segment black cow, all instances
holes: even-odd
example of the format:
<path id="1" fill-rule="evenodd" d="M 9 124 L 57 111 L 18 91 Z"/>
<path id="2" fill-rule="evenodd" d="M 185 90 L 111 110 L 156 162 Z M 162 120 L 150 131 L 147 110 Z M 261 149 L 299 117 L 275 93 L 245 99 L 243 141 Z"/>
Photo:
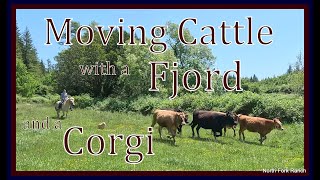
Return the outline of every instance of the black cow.
<path id="1" fill-rule="evenodd" d="M 178 112 L 183 112 L 181 109 L 177 108 L 161 108 L 161 110 L 168 110 Z M 182 133 L 182 129 L 183 125 L 182 127 L 181 123 L 177 129 L 177 133 L 180 134 Z M 188 117 L 187 113 L 183 113 L 185 114 L 185 122 L 188 123 L 190 123 L 188 121 Z"/>
<path id="2" fill-rule="evenodd" d="M 195 111 L 193 114 L 193 120 L 191 124 L 190 123 L 192 130 L 192 137 L 194 137 L 194 127 L 196 127 L 198 137 L 200 137 L 199 134 L 199 129 L 202 128 L 207 129 L 211 129 L 216 140 L 216 137 L 222 136 L 222 129 L 227 126 L 231 127 L 237 125 L 237 116 L 229 112 L 225 113 L 221 112 L 209 111 Z M 219 132 L 219 135 L 216 133 Z"/>

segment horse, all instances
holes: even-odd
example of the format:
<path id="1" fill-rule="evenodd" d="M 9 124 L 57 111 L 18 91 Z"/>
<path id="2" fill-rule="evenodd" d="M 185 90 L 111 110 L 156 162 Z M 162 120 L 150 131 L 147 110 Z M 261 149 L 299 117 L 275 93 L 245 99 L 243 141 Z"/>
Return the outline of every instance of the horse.
<path id="1" fill-rule="evenodd" d="M 74 99 L 75 98 L 71 97 L 69 98 L 65 101 L 64 102 L 59 110 L 59 105 L 61 101 L 57 101 L 55 105 L 55 109 L 57 112 L 57 117 L 59 120 L 60 114 L 59 116 L 61 110 L 63 113 L 64 114 L 60 117 L 63 117 L 65 114 L 66 112 L 66 116 L 67 118 L 68 110 L 71 109 L 71 111 L 74 105 L 75 105 L 74 100 Z"/>

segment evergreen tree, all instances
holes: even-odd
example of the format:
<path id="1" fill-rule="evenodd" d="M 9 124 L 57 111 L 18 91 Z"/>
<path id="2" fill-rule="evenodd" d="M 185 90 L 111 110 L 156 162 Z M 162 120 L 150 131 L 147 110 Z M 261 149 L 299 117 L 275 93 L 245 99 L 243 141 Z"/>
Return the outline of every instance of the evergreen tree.
<path id="1" fill-rule="evenodd" d="M 28 72 L 32 72 L 35 75 L 39 77 L 43 75 L 43 73 L 41 65 L 39 60 L 37 56 L 37 52 L 33 44 L 33 43 L 30 31 L 29 31 L 27 27 L 25 31 L 22 35 L 22 58 L 21 58 L 23 62 L 26 66 L 28 70 Z"/>
<path id="2" fill-rule="evenodd" d="M 47 65 L 46 72 L 48 73 L 52 71 L 54 69 L 52 64 L 50 60 L 51 59 L 47 59 Z"/>
<path id="3" fill-rule="evenodd" d="M 304 61 L 303 63 L 304 59 L 302 52 L 300 50 L 300 53 L 296 56 L 297 60 L 295 64 L 295 71 L 303 71 L 304 69 Z"/>
<path id="4" fill-rule="evenodd" d="M 287 72 L 287 74 L 289 74 L 293 72 L 293 69 L 291 65 L 289 65 Z"/>
<path id="5" fill-rule="evenodd" d="M 252 78 L 252 82 L 258 82 L 259 81 L 256 75 L 254 74 Z"/>
<path id="6" fill-rule="evenodd" d="M 46 70 L 45 66 L 43 62 L 43 60 L 41 60 L 40 63 L 40 69 L 42 74 L 45 74 Z"/>
<path id="7" fill-rule="evenodd" d="M 17 24 L 17 21 L 16 24 L 16 58 L 22 58 L 22 49 L 23 43 L 21 38 L 21 34 Z"/>

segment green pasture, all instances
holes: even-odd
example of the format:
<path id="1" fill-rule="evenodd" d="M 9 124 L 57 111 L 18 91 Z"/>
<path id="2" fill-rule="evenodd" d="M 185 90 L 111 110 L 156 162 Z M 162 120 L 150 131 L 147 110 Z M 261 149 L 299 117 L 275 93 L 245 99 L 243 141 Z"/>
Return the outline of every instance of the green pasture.
<path id="1" fill-rule="evenodd" d="M 280 168 L 297 169 L 304 168 L 304 126 L 302 123 L 284 124 L 285 131 L 273 130 L 268 136 L 263 145 L 258 144 L 259 134 L 245 131 L 246 142 L 239 141 L 238 133 L 239 127 L 237 127 L 237 136 L 233 137 L 232 129 L 228 129 L 226 137 L 220 137 L 215 141 L 209 130 L 200 129 L 200 134 L 201 138 L 191 138 L 191 127 L 187 125 L 183 127 L 183 134 L 176 137 L 176 146 L 167 138 L 159 139 L 158 128 L 156 124 L 153 134 L 153 150 L 156 155 L 150 156 L 145 155 L 147 151 L 147 143 L 146 138 L 142 138 L 142 146 L 135 150 L 144 153 L 144 159 L 140 164 L 133 165 L 125 162 L 126 151 L 127 147 L 124 141 L 116 140 L 116 151 L 119 155 L 113 156 L 108 155 L 110 146 L 108 134 L 122 134 L 126 137 L 131 134 L 139 134 L 146 135 L 152 119 L 151 115 L 145 116 L 138 113 L 124 113 L 103 111 L 82 109 L 75 108 L 65 119 L 61 119 L 61 129 L 55 129 L 54 125 L 57 121 L 54 107 L 42 104 L 24 103 L 18 103 L 16 110 L 16 171 L 77 171 L 81 170 L 86 171 L 187 171 L 262 171 L 262 169 Z M 98 156 L 90 155 L 86 149 L 86 141 L 91 134 L 99 134 L 104 137 L 106 143 L 104 152 Z M 83 146 L 83 155 L 79 156 L 72 156 L 66 153 L 63 146 L 63 139 L 65 131 L 72 126 L 79 126 L 83 127 L 83 135 L 77 131 L 73 131 L 70 137 L 70 148 L 75 151 Z M 26 126 L 28 121 L 37 120 L 41 121 L 45 119 L 49 116 L 49 129 L 28 129 Z M 106 122 L 107 126 L 105 129 L 98 129 L 97 125 L 102 122 Z M 96 151 L 99 147 L 97 139 L 93 140 L 93 147 Z M 190 113 L 190 121 L 192 121 L 192 117 Z M 167 133 L 164 128 L 163 133 Z"/>

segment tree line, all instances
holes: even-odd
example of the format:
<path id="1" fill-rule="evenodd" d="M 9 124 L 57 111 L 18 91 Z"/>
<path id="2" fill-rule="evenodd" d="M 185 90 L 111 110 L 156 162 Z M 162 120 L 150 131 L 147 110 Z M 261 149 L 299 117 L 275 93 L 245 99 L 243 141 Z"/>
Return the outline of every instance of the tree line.
<path id="1" fill-rule="evenodd" d="M 28 29 L 21 33 L 17 25 L 16 32 L 17 46 L 16 50 L 17 78 L 17 93 L 26 96 L 31 96 L 35 94 L 43 95 L 53 93 L 57 93 L 66 88 L 70 94 L 77 95 L 86 93 L 93 97 L 106 97 L 110 96 L 133 97 L 149 94 L 148 88 L 150 79 L 150 68 L 148 62 L 153 61 L 168 61 L 170 62 L 177 61 L 181 70 L 181 77 L 183 71 L 191 67 L 201 71 L 214 64 L 215 58 L 210 49 L 206 46 L 201 45 L 191 46 L 184 46 L 181 44 L 177 34 L 178 25 L 170 22 L 168 24 L 166 41 L 170 47 L 165 53 L 158 55 L 150 53 L 148 47 L 144 46 L 118 46 L 117 44 L 119 31 L 115 30 L 109 41 L 108 46 L 103 46 L 99 40 L 95 40 L 88 46 L 79 45 L 74 37 L 76 31 L 71 31 L 73 45 L 62 51 L 57 54 L 54 59 L 56 64 L 52 65 L 51 61 L 47 60 L 47 67 L 45 67 L 43 61 L 38 58 L 36 49 L 34 47 L 30 33 Z M 111 76 L 99 76 L 81 75 L 78 65 L 91 65 L 97 62 L 103 62 L 108 61 L 116 67 L 116 75 Z M 162 93 L 167 94 L 171 91 L 171 79 L 159 84 Z M 128 65 L 130 75 L 121 75 L 120 70 L 124 65 Z M 186 39 L 192 39 L 193 37 L 188 29 L 184 30 Z M 74 30 L 81 25 L 76 22 L 72 22 L 72 29 Z M 82 39 L 88 38 L 88 33 L 82 33 Z M 124 31 L 124 38 L 128 39 L 129 33 Z M 93 27 L 98 23 L 93 22 L 89 25 Z M 190 85 L 196 79 L 189 79 Z M 136 42 L 140 41 L 137 34 Z M 107 35 L 107 30 L 103 32 Z"/>

